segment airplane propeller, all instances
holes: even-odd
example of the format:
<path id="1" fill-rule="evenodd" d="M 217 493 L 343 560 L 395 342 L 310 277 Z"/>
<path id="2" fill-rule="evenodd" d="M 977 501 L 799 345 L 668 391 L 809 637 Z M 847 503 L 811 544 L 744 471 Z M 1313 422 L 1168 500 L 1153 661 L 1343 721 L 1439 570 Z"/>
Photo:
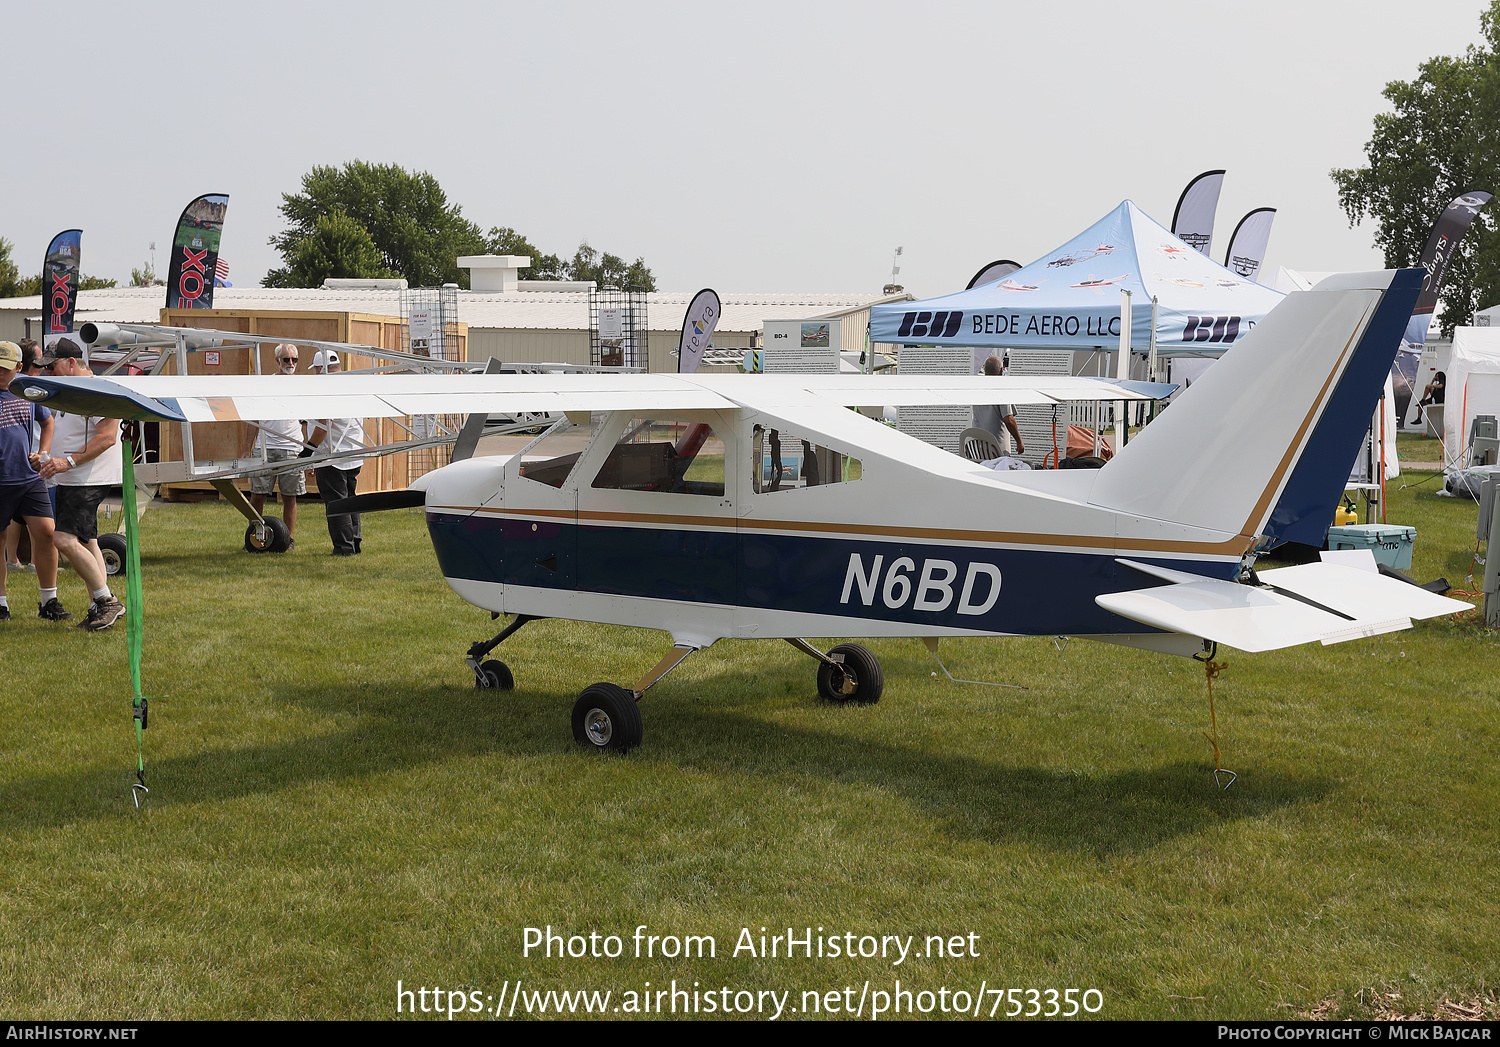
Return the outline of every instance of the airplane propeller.
<path id="1" fill-rule="evenodd" d="M 425 503 L 425 494 L 422 490 L 408 490 L 372 492 L 329 501 L 326 505 L 326 513 L 330 516 L 358 513 L 360 514 L 395 509 L 422 507 Z"/>

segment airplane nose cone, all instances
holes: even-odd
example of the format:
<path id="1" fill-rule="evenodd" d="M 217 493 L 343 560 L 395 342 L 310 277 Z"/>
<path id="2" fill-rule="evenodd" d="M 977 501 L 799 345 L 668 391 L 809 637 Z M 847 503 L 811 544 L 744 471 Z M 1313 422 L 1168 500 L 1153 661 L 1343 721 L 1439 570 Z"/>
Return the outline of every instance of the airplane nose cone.
<path id="1" fill-rule="evenodd" d="M 505 460 L 494 458 L 473 458 L 442 467 L 424 475 L 411 485 L 411 490 L 424 490 L 428 511 L 472 512 L 476 508 L 494 499 L 501 489 Z"/>

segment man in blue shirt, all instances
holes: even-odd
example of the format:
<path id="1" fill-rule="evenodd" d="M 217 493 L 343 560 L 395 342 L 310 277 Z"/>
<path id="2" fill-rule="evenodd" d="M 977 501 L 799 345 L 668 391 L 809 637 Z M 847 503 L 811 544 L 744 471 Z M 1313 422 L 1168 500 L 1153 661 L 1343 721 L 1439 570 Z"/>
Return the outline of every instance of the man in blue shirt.
<path id="1" fill-rule="evenodd" d="M 53 543 L 54 513 L 46 485 L 35 468 L 40 456 L 31 451 L 31 428 L 34 420 L 50 422 L 50 412 L 45 408 L 11 394 L 8 387 L 22 365 L 22 353 L 15 343 L 0 340 L 0 533 L 15 519 L 24 520 L 30 533 L 39 586 L 39 618 L 52 621 L 64 621 L 72 618 L 57 598 L 58 555 Z M 5 576 L 0 572 L 0 622 L 8 621 L 11 616 L 4 586 Z"/>

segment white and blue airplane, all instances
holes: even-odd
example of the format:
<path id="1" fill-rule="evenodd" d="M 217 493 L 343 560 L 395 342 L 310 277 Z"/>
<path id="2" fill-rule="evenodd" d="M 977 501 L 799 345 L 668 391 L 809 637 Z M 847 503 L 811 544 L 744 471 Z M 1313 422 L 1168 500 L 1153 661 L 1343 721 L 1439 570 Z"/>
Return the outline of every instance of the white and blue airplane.
<path id="1" fill-rule="evenodd" d="M 105 379 L 17 378 L 13 393 L 69 411 L 123 418 L 204 421 L 550 411 L 564 417 L 518 455 L 461 459 L 421 477 L 409 491 L 359 496 L 329 511 L 421 505 L 444 579 L 465 601 L 514 619 L 499 635 L 468 650 L 479 686 L 512 687 L 511 669 L 487 655 L 518 628 L 535 619 L 560 618 L 658 629 L 670 635 L 671 651 L 632 688 L 601 682 L 584 689 L 572 707 L 573 734 L 582 745 L 624 752 L 641 742 L 640 696 L 686 657 L 723 639 L 783 639 L 818 660 L 817 690 L 832 701 L 874 702 L 884 679 L 876 656 L 857 643 L 820 651 L 807 636 L 923 637 L 1048 635 L 1080 637 L 1192 657 L 1225 645 L 1252 652 L 1317 641 L 1327 644 L 1411 626 L 1411 621 L 1470 608 L 1375 570 L 1327 562 L 1255 572 L 1256 552 L 1272 540 L 1321 543 L 1420 287 L 1422 269 L 1339 275 L 1289 297 L 1101 469 L 997 472 L 893 430 L 849 407 L 1142 400 L 1130 385 L 1085 378 L 832 375 L 348 375 L 317 377 L 170 376 Z"/>

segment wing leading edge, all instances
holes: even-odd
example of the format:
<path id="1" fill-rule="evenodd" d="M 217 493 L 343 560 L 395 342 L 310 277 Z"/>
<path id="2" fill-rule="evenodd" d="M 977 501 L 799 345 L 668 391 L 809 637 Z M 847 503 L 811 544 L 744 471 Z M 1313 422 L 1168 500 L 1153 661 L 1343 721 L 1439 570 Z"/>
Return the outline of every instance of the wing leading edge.
<path id="1" fill-rule="evenodd" d="M 817 405 L 850 407 L 940 404 L 1053 404 L 1068 401 L 1136 401 L 1152 399 L 1152 393 L 1097 379 L 1041 376 L 1035 379 L 973 376 L 886 376 L 573 374 L 338 375 L 276 376 L 184 375 L 114 378 L 18 378 L 10 388 L 15 394 L 63 411 L 113 417 L 177 421 L 260 421 L 292 417 L 395 417 L 429 414 L 614 411 L 653 413 Z"/>

